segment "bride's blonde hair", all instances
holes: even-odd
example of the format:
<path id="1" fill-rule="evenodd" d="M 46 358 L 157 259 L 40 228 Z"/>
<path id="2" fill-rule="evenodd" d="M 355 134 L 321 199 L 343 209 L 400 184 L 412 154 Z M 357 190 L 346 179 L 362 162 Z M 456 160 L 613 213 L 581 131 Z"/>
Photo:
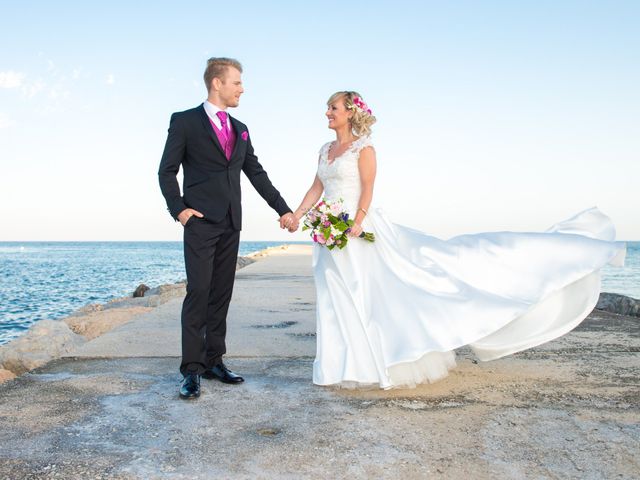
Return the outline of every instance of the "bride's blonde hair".
<path id="1" fill-rule="evenodd" d="M 358 92 L 352 91 L 339 91 L 332 95 L 327 102 L 328 106 L 339 100 L 343 99 L 345 107 L 354 113 L 350 120 L 353 132 L 358 136 L 367 136 L 371 134 L 371 127 L 377 120 Z"/>

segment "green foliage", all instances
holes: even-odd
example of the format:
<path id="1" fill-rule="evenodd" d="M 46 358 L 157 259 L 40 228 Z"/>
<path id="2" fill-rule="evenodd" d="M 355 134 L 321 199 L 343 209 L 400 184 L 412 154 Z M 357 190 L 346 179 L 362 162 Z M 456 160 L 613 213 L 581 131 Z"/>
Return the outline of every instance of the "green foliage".
<path id="1" fill-rule="evenodd" d="M 330 224 L 330 227 L 325 227 L 320 220 L 321 215 L 317 206 L 312 209 L 316 211 L 316 220 L 312 222 L 307 216 L 302 228 L 303 231 L 312 230 L 311 235 L 313 238 L 315 232 L 316 235 L 322 235 L 325 241 L 330 241 L 332 229 L 340 233 L 333 239 L 334 243 L 330 245 L 322 244 L 330 250 L 335 248 L 344 249 L 350 239 L 346 232 L 348 229 L 352 228 L 354 224 L 354 220 L 350 219 L 344 220 L 343 214 L 336 216 L 329 212 L 325 214 Z M 373 233 L 364 233 L 362 238 L 367 241 L 373 242 L 375 239 Z M 328 204 L 324 198 L 323 203 Z"/>

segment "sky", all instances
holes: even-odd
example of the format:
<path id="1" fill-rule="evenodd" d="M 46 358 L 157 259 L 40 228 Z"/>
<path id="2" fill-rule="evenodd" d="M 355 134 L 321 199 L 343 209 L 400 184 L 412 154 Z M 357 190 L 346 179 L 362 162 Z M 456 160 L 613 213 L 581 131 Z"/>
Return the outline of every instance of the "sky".
<path id="1" fill-rule="evenodd" d="M 0 1 L 0 241 L 182 240 L 182 227 L 170 218 L 158 186 L 157 173 L 171 113 L 195 107 L 207 98 L 202 76 L 208 57 L 225 55 L 242 61 L 245 92 L 232 114 L 247 124 L 259 159 L 292 209 L 296 209 L 315 175 L 319 147 L 335 138 L 324 116 L 327 98 L 337 90 L 358 90 L 379 120 L 372 130 L 378 164 L 373 205 L 382 208 L 392 220 L 441 238 L 484 231 L 539 231 L 595 205 L 614 220 L 620 240 L 640 239 L 640 1 L 333 1 L 156 2 Z M 305 232 L 290 234 L 278 229 L 277 216 L 243 178 L 243 240 L 309 240 Z"/>

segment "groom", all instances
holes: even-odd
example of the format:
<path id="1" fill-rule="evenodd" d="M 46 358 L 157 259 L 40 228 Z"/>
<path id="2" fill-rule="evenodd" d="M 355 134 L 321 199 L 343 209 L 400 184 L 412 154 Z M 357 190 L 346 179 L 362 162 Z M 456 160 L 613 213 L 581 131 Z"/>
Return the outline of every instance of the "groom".
<path id="1" fill-rule="evenodd" d="M 158 171 L 160 186 L 170 213 L 184 228 L 184 252 L 187 277 L 187 292 L 182 309 L 182 358 L 180 369 L 183 379 L 180 389 L 180 398 L 197 398 L 200 394 L 200 377 L 235 384 L 243 382 L 243 378 L 227 368 L 222 358 L 225 353 L 226 319 L 233 288 L 241 228 L 240 173 L 244 172 L 256 190 L 279 215 L 281 228 L 297 229 L 297 220 L 278 191 L 272 184 L 254 152 L 246 125 L 228 115 L 227 109 L 238 106 L 243 89 L 241 77 L 242 67 L 237 60 L 226 58 L 209 58 L 203 78 L 208 91 L 208 99 L 198 107 L 172 115 L 165 147 Z M 183 197 L 176 177 L 181 165 L 184 173 Z"/>

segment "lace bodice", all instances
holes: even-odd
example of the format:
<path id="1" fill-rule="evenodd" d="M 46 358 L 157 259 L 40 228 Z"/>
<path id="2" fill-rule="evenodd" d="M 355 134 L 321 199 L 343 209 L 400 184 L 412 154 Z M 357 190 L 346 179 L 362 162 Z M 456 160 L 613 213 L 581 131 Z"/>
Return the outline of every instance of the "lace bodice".
<path id="1" fill-rule="evenodd" d="M 320 155 L 317 174 L 324 186 L 324 197 L 330 201 L 336 201 L 342 199 L 347 210 L 353 212 L 357 207 L 359 201 L 361 190 L 361 185 L 358 164 L 359 155 L 361 150 L 368 146 L 374 147 L 370 137 L 363 136 L 353 142 L 351 146 L 341 155 L 337 157 L 330 163 L 328 159 L 328 153 L 332 142 L 325 143 L 320 150 Z"/>

